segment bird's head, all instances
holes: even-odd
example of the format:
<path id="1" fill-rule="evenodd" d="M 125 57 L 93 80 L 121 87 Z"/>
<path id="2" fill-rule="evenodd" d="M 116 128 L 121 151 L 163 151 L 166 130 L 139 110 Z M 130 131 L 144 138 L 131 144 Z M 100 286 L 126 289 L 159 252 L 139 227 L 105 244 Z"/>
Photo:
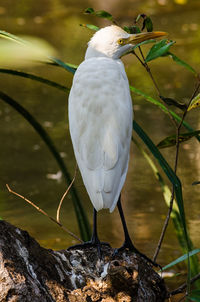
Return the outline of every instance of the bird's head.
<path id="1" fill-rule="evenodd" d="M 143 41 L 160 37 L 167 34 L 164 32 L 150 32 L 135 34 L 129 34 L 121 28 L 115 25 L 111 25 L 101 29 L 95 33 L 89 42 L 85 57 L 87 59 L 93 57 L 97 57 L 104 56 L 109 57 L 114 59 L 118 59 L 124 54 L 130 50 L 135 45 Z"/>

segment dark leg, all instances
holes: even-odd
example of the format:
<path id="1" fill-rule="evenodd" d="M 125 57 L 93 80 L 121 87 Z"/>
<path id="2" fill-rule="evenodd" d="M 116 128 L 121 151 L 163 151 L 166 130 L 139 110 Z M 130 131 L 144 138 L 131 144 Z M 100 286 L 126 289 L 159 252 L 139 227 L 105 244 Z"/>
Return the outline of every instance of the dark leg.
<path id="1" fill-rule="evenodd" d="M 137 250 L 134 246 L 129 235 L 128 230 L 125 219 L 124 214 L 122 209 L 121 200 L 121 195 L 120 195 L 117 205 L 121 220 L 123 228 L 124 233 L 124 237 L 125 239 L 123 244 L 122 247 L 118 249 L 119 251 L 122 250 L 126 249 L 126 248 L 132 251 L 138 252 Z"/>
<path id="2" fill-rule="evenodd" d="M 94 208 L 93 213 L 93 230 L 91 240 L 87 242 L 82 243 L 84 244 L 79 244 L 69 247 L 68 250 L 77 249 L 82 249 L 92 247 L 97 247 L 98 255 L 100 259 L 101 257 L 101 245 L 106 245 L 111 246 L 107 243 L 101 242 L 100 241 L 98 237 L 97 230 L 97 212 Z"/>
<path id="3" fill-rule="evenodd" d="M 121 220 L 124 232 L 124 234 L 125 240 L 123 244 L 120 248 L 116 249 L 115 254 L 126 249 L 130 249 L 129 250 L 134 252 L 144 258 L 149 262 L 153 264 L 154 266 L 159 267 L 159 265 L 152 260 L 147 257 L 147 256 L 140 252 L 136 248 L 133 244 L 128 232 L 128 230 L 125 219 L 124 214 L 122 209 L 121 200 L 121 194 L 120 196 L 117 205 Z"/>
<path id="4" fill-rule="evenodd" d="M 99 245 L 100 243 L 100 241 L 98 237 L 97 230 L 97 212 L 94 208 L 93 211 L 93 231 L 90 243 L 94 245 Z"/>

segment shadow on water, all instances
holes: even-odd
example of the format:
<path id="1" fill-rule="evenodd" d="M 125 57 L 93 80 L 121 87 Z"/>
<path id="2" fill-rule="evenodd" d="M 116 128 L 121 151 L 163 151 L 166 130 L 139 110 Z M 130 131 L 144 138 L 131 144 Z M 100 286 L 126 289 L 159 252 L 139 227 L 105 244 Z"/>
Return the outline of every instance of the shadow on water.
<path id="1" fill-rule="evenodd" d="M 13 109 L 0 102 L 0 131 L 1 141 L 0 156 L 1 160 L 0 185 L 0 213 L 1 217 L 20 227 L 25 229 L 45 247 L 57 249 L 65 248 L 76 242 L 59 228 L 23 201 L 7 193 L 5 186 L 6 182 L 15 190 L 33 201 L 51 215 L 55 216 L 57 206 L 62 195 L 66 188 L 63 178 L 59 176 L 59 168 L 44 144 L 30 126 Z M 2 1 L 0 5 L 0 28 L 18 35 L 32 35 L 47 40 L 56 50 L 56 56 L 68 62 L 78 64 L 83 60 L 86 44 L 93 32 L 78 26 L 81 23 L 95 23 L 101 27 L 109 23 L 103 20 L 91 18 L 81 13 L 83 9 L 91 5 L 90 1 L 67 1 L 58 1 L 42 0 L 42 5 L 38 7 L 36 1 L 29 1 L 13 4 L 12 1 Z M 200 6 L 196 1 L 176 0 L 158 0 L 153 5 L 151 1 L 135 1 L 130 3 L 126 1 L 115 3 L 111 1 L 96 1 L 96 8 L 110 11 L 122 25 L 132 22 L 134 17 L 139 13 L 144 12 L 151 15 L 156 29 L 169 32 L 169 38 L 177 41 L 174 52 L 179 56 L 197 69 L 200 62 L 199 51 L 199 44 L 200 33 L 199 16 Z M 132 146 L 129 170 L 127 180 L 123 190 L 122 199 L 129 228 L 137 247 L 149 256 L 153 255 L 167 210 L 159 185 L 153 175 L 151 170 L 135 146 Z M 27 79 L 14 78 L 8 75 L 1 75 L 0 89 L 17 100 L 31 112 L 50 134 L 73 176 L 75 162 L 68 129 L 67 116 L 67 97 L 65 93 Z M 182 179 L 184 187 L 184 197 L 190 233 L 195 245 L 199 244 L 200 230 L 199 186 L 191 187 L 192 182 L 200 179 L 200 155 L 198 143 L 194 139 L 182 145 L 178 174 Z M 193 91 L 194 79 L 192 75 L 163 57 L 150 65 L 165 96 L 177 98 L 180 102 L 188 99 Z M 142 98 L 133 95 L 133 99 L 136 119 L 152 138 L 155 143 L 166 136 L 174 133 L 172 126 L 163 112 L 145 102 Z M 116 210 L 111 216 L 108 211 L 100 211 L 99 216 L 99 231 L 101 239 L 109 242 L 116 247 L 122 244 L 122 231 L 118 214 Z M 131 55 L 123 59 L 131 84 L 150 94 L 155 94 L 152 84 L 148 76 Z M 59 69 L 38 64 L 23 67 L 24 70 L 43 76 L 70 87 L 72 79 L 72 75 Z M 165 264 L 181 254 L 178 243 L 173 231 L 173 225 L 170 224 L 159 258 L 160 264 Z M 68 195 L 63 206 L 61 217 L 62 222 L 72 231 L 78 235 L 78 228 L 70 195 Z M 91 220 L 92 220 L 92 208 L 82 182 L 80 174 L 77 175 L 75 185 Z M 199 129 L 199 119 L 198 112 L 193 111 L 193 115 L 188 115 L 187 119 L 194 128 Z M 170 148 L 163 151 L 170 164 L 173 164 L 174 154 L 174 149 Z"/>

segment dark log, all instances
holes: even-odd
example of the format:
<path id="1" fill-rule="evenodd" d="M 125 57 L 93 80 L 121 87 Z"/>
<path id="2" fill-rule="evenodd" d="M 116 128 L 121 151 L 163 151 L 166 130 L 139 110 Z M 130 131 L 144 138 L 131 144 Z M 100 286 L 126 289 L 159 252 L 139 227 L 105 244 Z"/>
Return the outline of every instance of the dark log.
<path id="1" fill-rule="evenodd" d="M 102 260 L 98 259 L 98 254 L 96 248 L 55 251 L 41 247 L 28 233 L 4 221 L 0 221 L 0 301 L 19 302 L 29 301 L 34 302 L 62 302 L 103 301 L 101 302 L 116 301 L 125 302 L 132 301 L 143 302 L 164 301 L 167 293 L 163 279 L 153 270 L 152 265 L 138 255 L 127 251 L 117 256 L 113 257 L 113 248 L 106 246 L 102 246 Z"/>

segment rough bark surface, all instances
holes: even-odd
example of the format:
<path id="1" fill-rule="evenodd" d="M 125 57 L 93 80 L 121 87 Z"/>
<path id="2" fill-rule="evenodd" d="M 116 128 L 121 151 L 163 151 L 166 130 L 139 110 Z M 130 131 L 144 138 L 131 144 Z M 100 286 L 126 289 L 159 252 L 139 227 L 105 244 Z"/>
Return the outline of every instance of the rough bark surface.
<path id="1" fill-rule="evenodd" d="M 15 301 L 48 302 L 52 301 L 61 302 L 97 301 L 108 302 L 116 301 L 125 302 L 134 301 L 141 302 L 164 301 L 166 296 L 166 289 L 162 278 L 155 272 L 150 264 L 138 255 L 128 252 L 124 252 L 113 258 L 113 249 L 107 246 L 103 246 L 102 251 L 102 260 L 98 259 L 97 249 L 94 248 L 55 251 L 43 248 L 25 231 L 15 227 L 4 221 L 0 221 L 0 301 L 17 302 Z"/>

